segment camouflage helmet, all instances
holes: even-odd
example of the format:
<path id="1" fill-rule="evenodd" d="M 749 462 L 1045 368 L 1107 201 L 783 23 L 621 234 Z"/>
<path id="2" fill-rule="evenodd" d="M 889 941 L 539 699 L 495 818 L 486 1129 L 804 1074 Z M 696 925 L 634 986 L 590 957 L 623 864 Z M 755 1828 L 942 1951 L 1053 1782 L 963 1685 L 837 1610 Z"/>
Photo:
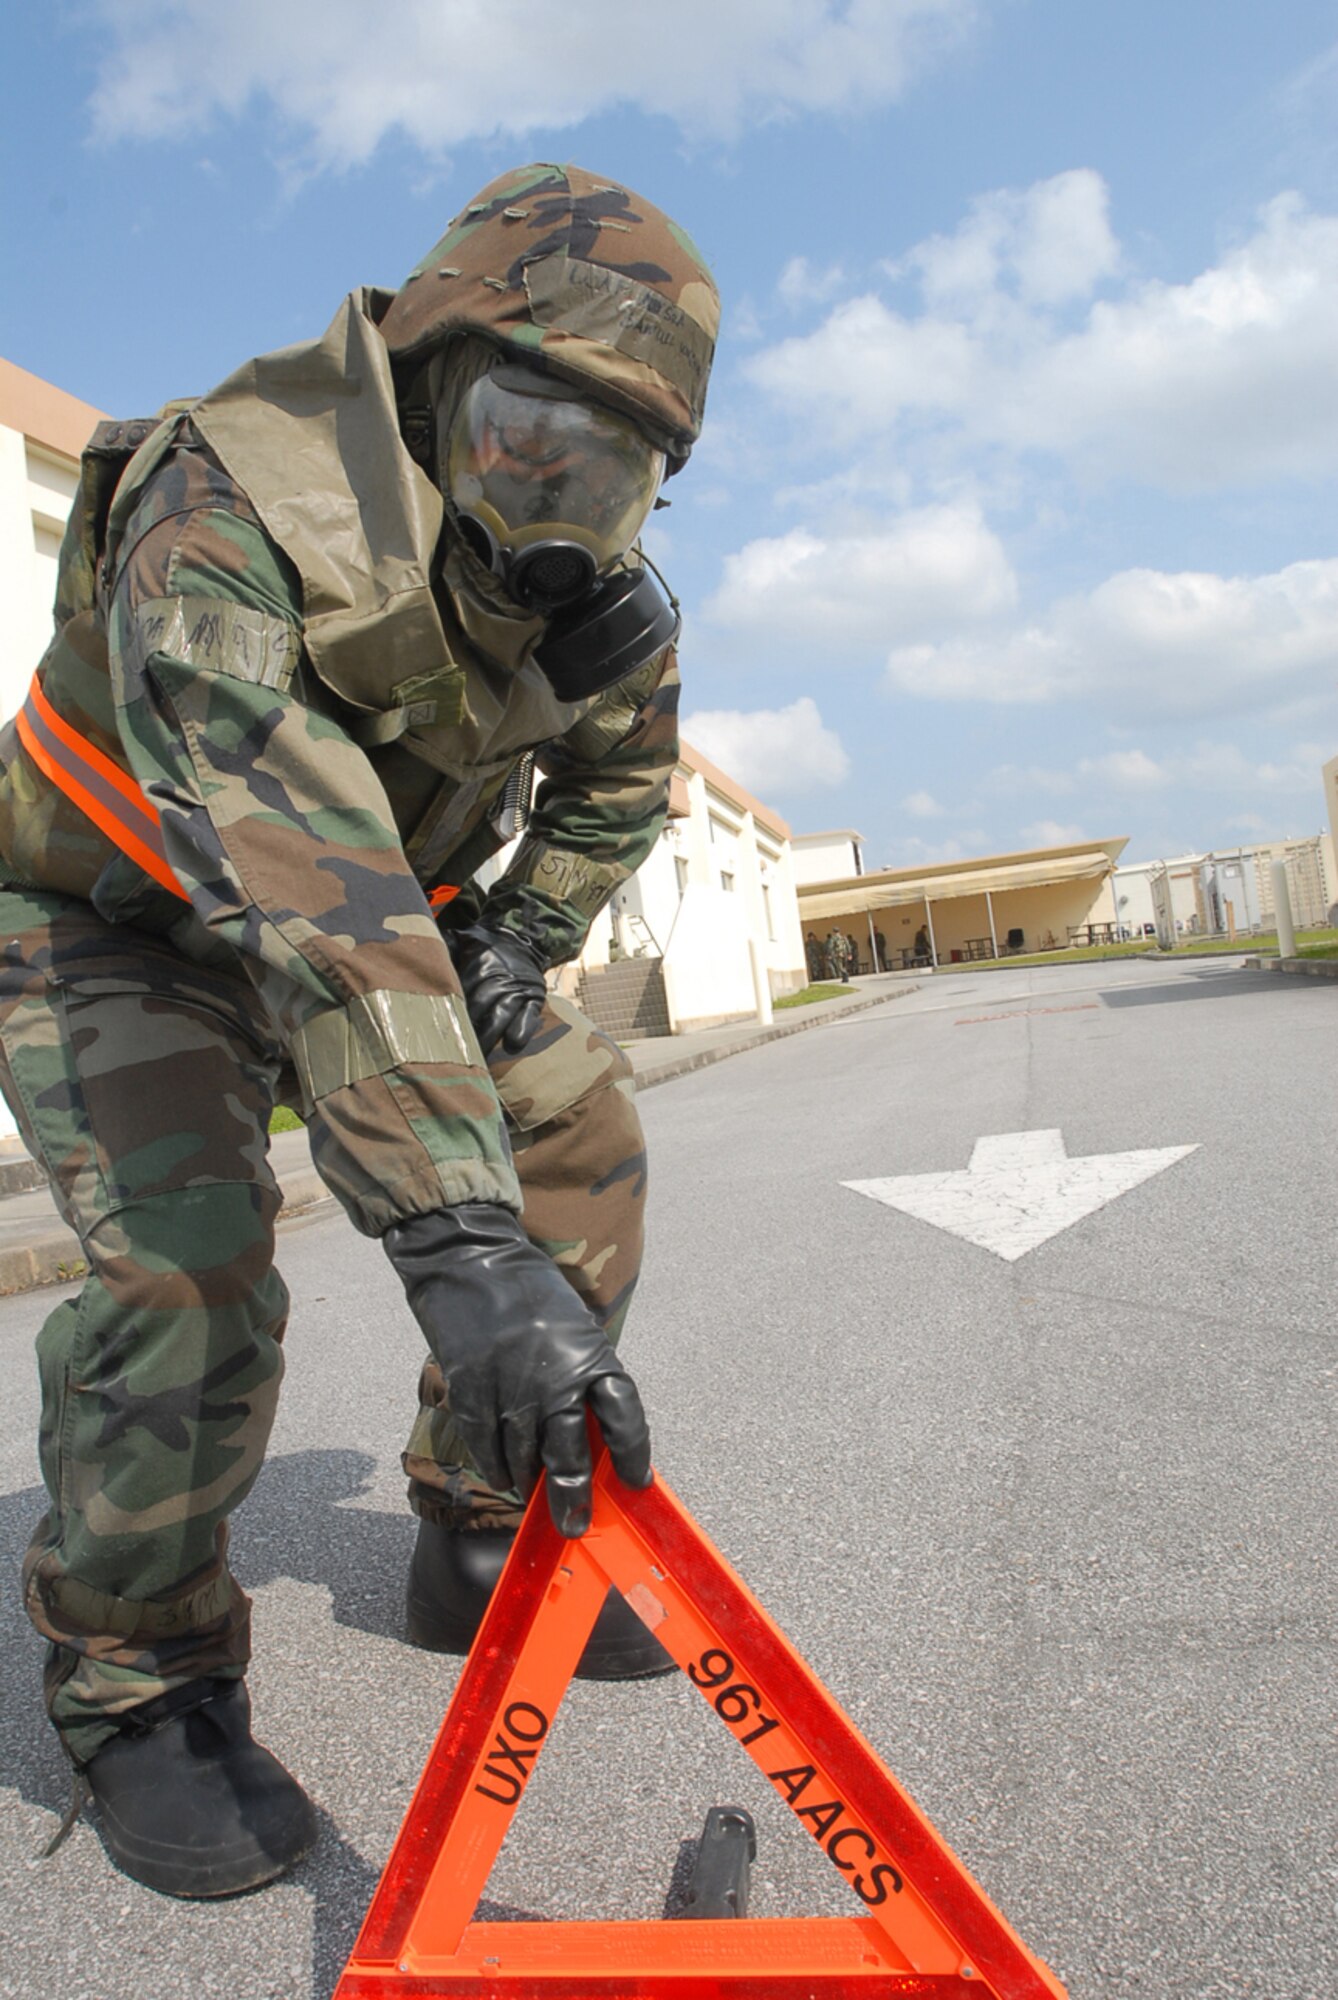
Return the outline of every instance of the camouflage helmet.
<path id="1" fill-rule="evenodd" d="M 456 336 L 480 335 L 515 360 L 550 371 L 595 400 L 627 415 L 679 466 L 699 434 L 719 317 L 719 298 L 708 267 L 688 235 L 658 209 L 621 186 L 576 167 L 540 163 L 499 176 L 469 202 L 395 295 L 379 326 L 401 377 Z"/>

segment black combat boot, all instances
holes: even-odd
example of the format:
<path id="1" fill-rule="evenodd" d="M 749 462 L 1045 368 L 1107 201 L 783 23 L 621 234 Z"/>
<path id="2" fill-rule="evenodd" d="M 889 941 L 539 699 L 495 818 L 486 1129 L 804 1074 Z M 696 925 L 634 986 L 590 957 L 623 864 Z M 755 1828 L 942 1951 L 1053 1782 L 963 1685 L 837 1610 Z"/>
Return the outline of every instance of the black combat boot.
<path id="1" fill-rule="evenodd" d="M 407 1597 L 407 1636 L 412 1644 L 433 1651 L 461 1655 L 469 1651 L 514 1539 L 514 1530 L 493 1528 L 461 1531 L 421 1519 L 409 1577 Z M 675 1663 L 618 1592 L 611 1588 L 575 1670 L 579 1679 L 608 1680 L 645 1678 L 673 1671 Z"/>
<path id="2" fill-rule="evenodd" d="M 81 1771 L 96 1803 L 107 1848 L 120 1869 L 157 1892 L 183 1898 L 213 1898 L 233 1895 L 262 1885 L 294 1865 L 310 1850 L 318 1834 L 314 1810 L 298 1782 L 251 1736 L 249 1698 L 242 1680 L 200 1679 L 129 1711 L 111 1737 Z"/>

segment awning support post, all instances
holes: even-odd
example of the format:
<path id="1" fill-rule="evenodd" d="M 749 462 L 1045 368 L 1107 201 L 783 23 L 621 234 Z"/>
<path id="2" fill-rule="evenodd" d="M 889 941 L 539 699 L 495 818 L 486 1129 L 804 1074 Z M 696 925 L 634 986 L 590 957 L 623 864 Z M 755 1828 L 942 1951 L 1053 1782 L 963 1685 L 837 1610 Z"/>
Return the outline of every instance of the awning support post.
<path id="1" fill-rule="evenodd" d="M 932 967 L 937 970 L 939 962 L 930 901 L 926 894 L 924 901 L 926 916 L 926 924 L 929 936 Z"/>
<path id="2" fill-rule="evenodd" d="M 993 955 L 996 961 L 999 957 L 999 953 L 991 891 L 985 889 L 985 895 Z"/>

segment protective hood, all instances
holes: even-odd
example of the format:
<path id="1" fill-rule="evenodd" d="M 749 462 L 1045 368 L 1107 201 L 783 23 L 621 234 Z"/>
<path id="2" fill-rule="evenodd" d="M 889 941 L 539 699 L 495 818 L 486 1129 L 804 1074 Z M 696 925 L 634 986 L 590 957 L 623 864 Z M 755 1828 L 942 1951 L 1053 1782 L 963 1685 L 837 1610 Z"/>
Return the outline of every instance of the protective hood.
<path id="1" fill-rule="evenodd" d="M 689 237 L 661 211 L 622 187 L 575 167 L 539 163 L 502 175 L 469 203 L 395 296 L 379 326 L 401 380 L 450 340 L 479 335 L 521 363 L 547 369 L 595 401 L 630 417 L 677 469 L 700 433 L 719 317 L 719 299 L 708 267 Z"/>

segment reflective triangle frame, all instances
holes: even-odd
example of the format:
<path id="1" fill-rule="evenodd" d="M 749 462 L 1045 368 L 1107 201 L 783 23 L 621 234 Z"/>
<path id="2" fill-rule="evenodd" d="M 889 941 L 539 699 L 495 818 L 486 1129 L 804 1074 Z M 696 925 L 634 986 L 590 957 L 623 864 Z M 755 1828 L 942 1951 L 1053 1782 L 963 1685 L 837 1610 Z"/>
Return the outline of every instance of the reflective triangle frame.
<path id="1" fill-rule="evenodd" d="M 912 2000 L 1067 2000 L 1064 1987 L 1026 1947 L 661 1478 L 637 1492 L 616 1479 L 605 1451 L 596 1466 L 591 1527 L 582 1539 L 568 1542 L 553 1529 L 541 1483 L 529 1507 L 333 2000 Z M 522 1923 L 474 1922 L 474 1910 L 610 1584 L 621 1591 L 855 1891 L 866 1913 L 849 1917 Z"/>

